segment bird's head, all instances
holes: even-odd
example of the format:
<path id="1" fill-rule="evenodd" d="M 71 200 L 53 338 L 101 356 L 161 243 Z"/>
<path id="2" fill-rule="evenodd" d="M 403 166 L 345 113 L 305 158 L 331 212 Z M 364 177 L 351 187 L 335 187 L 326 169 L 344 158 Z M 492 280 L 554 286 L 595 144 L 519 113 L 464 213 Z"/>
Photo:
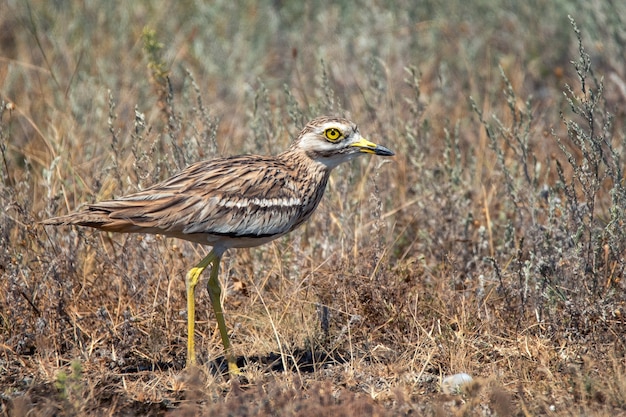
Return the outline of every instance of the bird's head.
<path id="1" fill-rule="evenodd" d="M 313 120 L 306 125 L 292 145 L 292 149 L 297 149 L 306 153 L 309 157 L 331 169 L 342 163 L 353 159 L 362 154 L 372 154 L 384 156 L 394 156 L 393 151 L 369 141 L 362 137 L 356 125 L 347 119 L 332 117 L 320 117 Z"/>

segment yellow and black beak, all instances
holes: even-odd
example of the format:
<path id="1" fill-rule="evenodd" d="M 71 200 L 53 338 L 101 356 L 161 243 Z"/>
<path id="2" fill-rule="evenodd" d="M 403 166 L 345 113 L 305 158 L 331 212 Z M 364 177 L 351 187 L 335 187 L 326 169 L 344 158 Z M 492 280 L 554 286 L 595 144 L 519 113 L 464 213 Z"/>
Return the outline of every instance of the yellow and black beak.
<path id="1" fill-rule="evenodd" d="M 352 144 L 349 146 L 358 148 L 360 152 L 374 154 L 382 156 L 391 156 L 395 155 L 394 152 L 387 148 L 369 141 L 361 137 L 360 140 Z"/>

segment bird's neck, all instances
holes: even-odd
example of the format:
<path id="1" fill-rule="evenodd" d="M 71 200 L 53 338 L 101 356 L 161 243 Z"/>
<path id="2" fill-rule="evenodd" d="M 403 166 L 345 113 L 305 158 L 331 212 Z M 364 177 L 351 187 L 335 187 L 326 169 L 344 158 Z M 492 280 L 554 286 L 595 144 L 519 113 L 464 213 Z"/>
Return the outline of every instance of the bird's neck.
<path id="1" fill-rule="evenodd" d="M 310 175 L 318 179 L 325 178 L 327 179 L 332 169 L 325 164 L 313 158 L 303 150 L 295 148 L 291 148 L 277 156 L 285 163 L 285 164 L 302 175 Z"/>
<path id="2" fill-rule="evenodd" d="M 312 158 L 304 151 L 300 149 L 295 149 L 291 148 L 278 156 L 291 170 L 296 178 L 314 186 L 304 193 L 310 192 L 314 194 L 320 191 L 322 194 L 326 186 L 332 168 Z M 315 196 L 311 195 L 310 198 L 314 201 L 316 206 L 322 196 Z"/>
<path id="3" fill-rule="evenodd" d="M 299 197 L 302 203 L 300 209 L 301 213 L 297 222 L 293 224 L 291 230 L 295 229 L 309 218 L 321 200 L 328 182 L 329 176 L 332 169 L 307 155 L 304 151 L 296 149 L 291 149 L 277 156 L 290 170 L 294 176 L 305 185 L 299 191 Z"/>

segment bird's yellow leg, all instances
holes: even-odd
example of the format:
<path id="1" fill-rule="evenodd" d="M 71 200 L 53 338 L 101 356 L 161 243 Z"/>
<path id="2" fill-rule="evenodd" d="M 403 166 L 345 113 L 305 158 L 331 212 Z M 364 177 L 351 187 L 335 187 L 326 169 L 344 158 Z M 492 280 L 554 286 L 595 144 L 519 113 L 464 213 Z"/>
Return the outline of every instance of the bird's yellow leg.
<path id="1" fill-rule="evenodd" d="M 236 363 L 236 359 L 232 351 L 223 313 L 220 300 L 221 290 L 218 279 L 218 275 L 220 260 L 219 256 L 215 256 L 211 261 L 211 272 L 208 284 L 208 290 L 213 309 L 216 317 L 228 364 L 228 370 L 230 375 L 239 375 L 241 373 Z"/>
<path id="2" fill-rule="evenodd" d="M 187 355 L 187 367 L 195 365 L 196 361 L 194 337 L 195 327 L 195 288 L 199 280 L 199 277 L 209 264 L 213 264 L 216 260 L 219 265 L 219 259 L 215 253 L 212 251 L 193 268 L 188 272 L 186 277 L 188 328 Z"/>

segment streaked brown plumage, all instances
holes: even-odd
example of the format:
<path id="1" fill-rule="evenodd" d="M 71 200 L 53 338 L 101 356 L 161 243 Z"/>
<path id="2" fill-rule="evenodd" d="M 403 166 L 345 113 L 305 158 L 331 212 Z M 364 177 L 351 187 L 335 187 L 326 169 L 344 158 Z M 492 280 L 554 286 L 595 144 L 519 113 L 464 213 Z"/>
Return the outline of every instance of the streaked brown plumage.
<path id="1" fill-rule="evenodd" d="M 111 200 L 90 204 L 79 212 L 43 221 L 48 225 L 81 225 L 114 232 L 161 234 L 213 246 L 213 250 L 187 274 L 188 322 L 188 364 L 195 364 L 194 331 L 195 299 L 194 292 L 200 275 L 208 265 L 212 265 L 208 286 L 220 333 L 227 355 L 230 373 L 239 372 L 231 351 L 220 302 L 220 289 L 217 277 L 221 257 L 227 249 L 258 246 L 275 239 L 295 229 L 309 218 L 322 198 L 331 170 L 339 164 L 365 153 L 390 156 L 394 153 L 362 138 L 355 124 L 343 118 L 321 117 L 309 122 L 288 150 L 276 156 L 247 155 L 221 158 L 195 163 L 169 179 L 137 193 Z"/>

